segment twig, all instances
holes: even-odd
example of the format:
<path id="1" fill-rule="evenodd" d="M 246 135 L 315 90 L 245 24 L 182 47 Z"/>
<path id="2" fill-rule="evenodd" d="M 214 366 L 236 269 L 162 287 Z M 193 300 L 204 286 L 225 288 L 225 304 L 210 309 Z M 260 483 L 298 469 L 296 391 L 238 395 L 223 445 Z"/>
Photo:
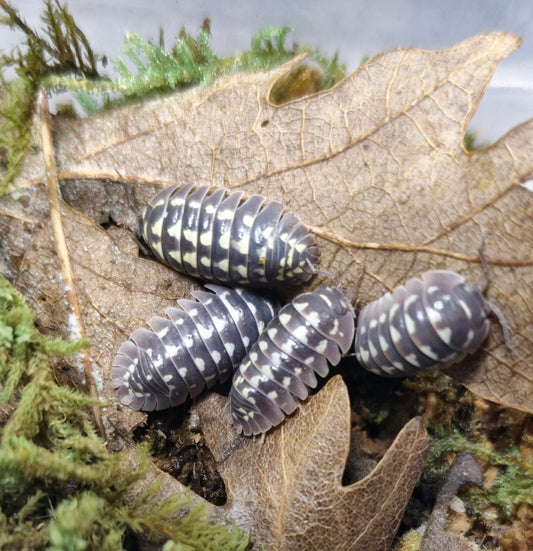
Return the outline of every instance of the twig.
<path id="1" fill-rule="evenodd" d="M 40 109 L 41 127 L 41 134 L 44 162 L 46 170 L 46 179 L 50 204 L 50 216 L 56 247 L 56 251 L 61 267 L 61 271 L 66 290 L 68 302 L 77 324 L 80 337 L 85 337 L 84 324 L 78 299 L 72 266 L 63 228 L 58 193 L 58 177 L 51 132 L 51 119 L 45 90 L 41 89 L 38 94 L 38 104 Z M 92 372 L 89 352 L 86 348 L 82 354 L 85 379 L 89 393 L 93 397 L 98 399 L 97 389 Z M 105 432 L 102 419 L 100 406 L 94 405 L 93 410 L 94 420 L 101 437 L 105 439 Z"/>
<path id="2" fill-rule="evenodd" d="M 307 227 L 316 235 L 324 238 L 330 241 L 344 246 L 349 248 L 391 251 L 414 252 L 432 254 L 456 259 L 471 263 L 481 263 L 479 255 L 475 256 L 470 256 L 463 253 L 432 247 L 420 244 L 414 244 L 398 242 L 385 243 L 369 242 L 356 242 L 345 238 L 312 225 L 306 224 Z M 533 258 L 527 258 L 523 260 L 490 258 L 485 258 L 486 262 L 491 265 L 505 266 L 514 267 L 529 266 L 533 265 Z"/>

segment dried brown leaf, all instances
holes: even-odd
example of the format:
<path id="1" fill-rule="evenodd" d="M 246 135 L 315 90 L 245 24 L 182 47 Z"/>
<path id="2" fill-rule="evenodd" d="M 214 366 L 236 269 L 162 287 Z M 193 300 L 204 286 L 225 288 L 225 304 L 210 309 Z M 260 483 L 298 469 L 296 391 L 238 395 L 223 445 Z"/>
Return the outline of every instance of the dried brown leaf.
<path id="1" fill-rule="evenodd" d="M 62 211 L 62 222 L 71 261 L 87 338 L 91 341 L 90 352 L 95 378 L 98 382 L 99 397 L 111 405 L 103 412 L 110 449 L 119 449 L 132 440 L 132 429 L 144 421 L 146 415 L 118 406 L 116 395 L 109 385 L 111 364 L 119 346 L 136 327 L 140 326 L 156 312 L 162 312 L 166 306 L 175 305 L 176 298 L 188 295 L 193 284 L 189 281 L 176 278 L 174 273 L 151 261 L 137 258 L 130 235 L 126 231 L 106 232 L 92 220 L 63 204 Z M 38 323 L 46 332 L 68 336 L 71 311 L 64 295 L 60 267 L 56 256 L 51 223 L 45 218 L 34 224 L 3 215 L 0 219 L 0 231 L 4 232 L 12 254 L 19 257 L 17 283 L 36 311 Z M 27 189 L 22 199 L 34 209 L 36 219 L 48 203 L 44 188 Z M 16 213 L 21 204 L 5 198 L 3 202 L 4 211 Z M 31 235 L 31 240 L 17 243 L 13 226 Z M 83 387 L 83 376 L 78 376 L 71 371 L 68 376 Z M 26 246 L 25 250 L 17 251 L 17 245 Z"/>
<path id="2" fill-rule="evenodd" d="M 194 89 L 184 94 L 103 114 L 86 121 L 60 122 L 56 129 L 57 161 L 63 176 L 114 174 L 114 168 L 140 182 L 149 180 L 210 182 L 285 201 L 321 237 L 322 268 L 339 275 L 345 287 L 356 287 L 362 306 L 409 278 L 431 268 L 453 269 L 475 282 L 483 279 L 477 248 L 483 230 L 491 277 L 488 298 L 501 306 L 520 356 L 513 356 L 505 346 L 497 323 L 479 355 L 450 372 L 474 391 L 487 398 L 526 411 L 533 411 L 533 267 L 533 194 L 519 184 L 533 175 L 533 119 L 517 127 L 492 146 L 471 152 L 464 151 L 463 136 L 498 62 L 521 44 L 517 37 L 497 32 L 475 36 L 447 50 L 431 51 L 398 49 L 376 56 L 332 89 L 277 107 L 267 102 L 271 86 L 292 64 L 268 73 L 240 75 L 220 80 L 212 89 Z"/>
<path id="3" fill-rule="evenodd" d="M 207 395 L 198 406 L 207 442 L 219 462 L 219 470 L 225 481 L 228 498 L 225 508 L 238 525 L 249 531 L 255 544 L 277 551 L 316 550 L 333 549 L 340 550 L 386 551 L 390 546 L 412 491 L 422 472 L 429 447 L 429 439 L 420 419 L 414 419 L 405 426 L 381 461 L 367 477 L 349 486 L 342 486 L 341 481 L 350 445 L 350 406 L 347 390 L 340 376 L 335 376 L 324 388 L 301 407 L 299 411 L 264 439 L 251 440 L 234 434 L 226 399 L 216 394 Z"/>

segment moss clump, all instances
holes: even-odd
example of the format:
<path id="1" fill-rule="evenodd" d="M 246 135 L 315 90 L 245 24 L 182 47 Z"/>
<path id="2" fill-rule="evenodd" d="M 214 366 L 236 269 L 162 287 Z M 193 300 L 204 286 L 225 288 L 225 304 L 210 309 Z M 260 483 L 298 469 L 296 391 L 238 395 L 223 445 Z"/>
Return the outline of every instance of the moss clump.
<path id="1" fill-rule="evenodd" d="M 0 549 L 99 550 L 121 550 L 126 530 L 147 533 L 157 541 L 169 540 L 181 549 L 202 550 L 230 550 L 245 549 L 248 537 L 230 524 L 215 522 L 206 503 L 196 504 L 188 492 L 162 500 L 157 496 L 163 482 L 160 477 L 147 491 L 136 490 L 136 484 L 154 469 L 145 450 L 137 450 L 141 460 L 134 472 L 125 455 L 110 453 L 97 435 L 91 420 L 91 408 L 96 402 L 88 396 L 56 384 L 49 355 L 74 353 L 85 345 L 83 341 L 70 342 L 41 335 L 34 325 L 33 315 L 23 298 L 5 279 L 0 276 L 0 369 L 1 399 L 16 401 L 16 407 L 0 433 Z"/>
<path id="2" fill-rule="evenodd" d="M 49 79 L 47 83 L 64 86 L 76 91 L 81 105 L 89 114 L 99 107 L 94 95 L 114 91 L 126 98 L 144 97 L 149 94 L 166 92 L 183 89 L 199 84 L 206 86 L 211 84 L 217 77 L 242 71 L 255 71 L 272 69 L 302 53 L 307 53 L 315 70 L 309 71 L 310 63 L 304 63 L 297 73 L 298 89 L 296 93 L 286 92 L 281 96 L 272 98 L 274 103 L 279 104 L 303 95 L 298 91 L 302 89 L 308 93 L 329 88 L 345 76 L 345 68 L 339 61 L 337 53 L 330 60 L 318 51 L 297 46 L 287 47 L 285 43 L 291 27 L 287 26 L 278 27 L 270 26 L 261 29 L 252 37 L 250 49 L 230 57 L 219 57 L 210 45 L 211 29 L 210 19 L 205 19 L 195 38 L 182 28 L 170 49 L 166 50 L 161 38 L 159 45 L 146 40 L 134 33 L 126 35 L 123 51 L 123 57 L 113 62 L 118 75 L 113 81 L 94 81 L 59 78 Z M 109 105 L 108 95 L 104 103 Z"/>
<path id="3" fill-rule="evenodd" d="M 12 29 L 21 30 L 25 36 L 25 43 L 9 54 L 0 54 L 0 83 L 4 90 L 3 98 L 0 98 L 0 148 L 3 152 L 2 162 L 4 170 L 3 178 L 0 184 L 0 196 L 5 192 L 8 184 L 19 171 L 31 141 L 32 116 L 34 111 L 37 91 L 43 80 L 50 73 L 61 74 L 70 73 L 77 77 L 94 78 L 99 76 L 96 67 L 96 58 L 84 34 L 75 23 L 66 6 L 62 6 L 58 1 L 45 0 L 42 17 L 43 27 L 40 33 L 30 28 L 20 16 L 17 11 L 4 0 L 0 0 L 0 5 L 5 15 L 0 22 Z M 5 70 L 11 67 L 15 69 L 16 79 L 8 80 L 5 75 Z"/>
<path id="4" fill-rule="evenodd" d="M 114 82 L 115 88 L 127 97 L 141 96 L 154 91 L 167 91 L 186 87 L 192 84 L 196 84 L 208 79 L 214 65 L 218 59 L 210 45 L 210 29 L 209 20 L 205 20 L 196 38 L 193 37 L 182 28 L 175 42 L 170 51 L 166 51 L 162 43 L 157 45 L 142 39 L 140 35 L 133 33 L 126 36 L 122 52 L 128 60 L 122 58 L 115 61 L 114 65 L 118 75 Z M 129 65 L 134 65 L 131 71 Z"/>
<path id="5" fill-rule="evenodd" d="M 438 475 L 442 469 L 441 456 L 447 452 L 452 452 L 456 453 L 467 452 L 479 458 L 487 464 L 498 468 L 499 474 L 489 488 L 479 489 L 473 489 L 469 500 L 475 512 L 481 512 L 489 504 L 495 505 L 502 519 L 506 520 L 512 517 L 516 508 L 523 503 L 533 505 L 533 464 L 524 457 L 515 447 L 504 451 L 494 451 L 481 443 L 473 442 L 457 431 L 447 434 L 442 431 L 437 431 L 429 459 L 429 466 L 432 473 Z"/>

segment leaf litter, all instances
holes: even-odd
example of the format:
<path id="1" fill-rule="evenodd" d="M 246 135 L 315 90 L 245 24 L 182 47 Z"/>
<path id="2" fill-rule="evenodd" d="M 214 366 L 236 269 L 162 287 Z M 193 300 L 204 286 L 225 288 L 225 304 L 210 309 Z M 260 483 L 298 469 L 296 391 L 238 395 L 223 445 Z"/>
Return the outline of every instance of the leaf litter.
<path id="1" fill-rule="evenodd" d="M 414 486 L 422 473 L 429 448 L 429 439 L 420 418 L 415 418 L 406 425 L 381 461 L 367 477 L 348 486 L 342 486 L 341 481 L 349 450 L 350 404 L 346 388 L 340 377 L 336 376 L 295 414 L 262 442 L 261 438 L 249 439 L 234 434 L 226 400 L 218 394 L 209 394 L 198 405 L 206 439 L 219 465 L 219 471 L 225 480 L 228 499 L 225 508 L 238 525 L 250 531 L 253 541 L 260 542 L 269 549 L 283 550 L 318 549 L 354 550 L 359 549 L 388 550 Z"/>
<path id="2" fill-rule="evenodd" d="M 531 193 L 520 185 L 533 174 L 533 121 L 527 121 L 509 132 L 494 145 L 467 153 L 462 146 L 464 133 L 497 64 L 520 44 L 517 38 L 501 32 L 476 36 L 444 51 L 396 50 L 376 56 L 330 90 L 277 106 L 267 101 L 274 82 L 302 60 L 297 59 L 269 73 L 241 74 L 220 79 L 214 86 L 103 113 L 86 120 L 62 119 L 53 120 L 54 153 L 63 190 L 77 210 L 62 204 L 62 221 L 90 349 L 99 395 L 109 404 L 103 409 L 104 426 L 112 450 L 132 446 L 132 431 L 146 416 L 120 407 L 109 386 L 109 372 L 114 353 L 132 330 L 198 285 L 149 260 L 136 258 L 136 247 L 125 229 L 112 226 L 107 232 L 81 213 L 105 204 L 107 218 L 118 223 L 130 221 L 116 169 L 133 185 L 136 200 L 143 205 L 158 186 L 177 181 L 208 182 L 283 201 L 317 233 L 322 247 L 322 268 L 340 276 L 344 288 L 355 288 L 362 305 L 430 267 L 455 270 L 474 282 L 483 278 L 476 247 L 483 231 L 491 275 L 488 297 L 501 305 L 519 356 L 513 356 L 504 346 L 500 328 L 495 322 L 480 353 L 449 372 L 477 394 L 505 405 L 531 412 L 533 408 L 532 375 L 533 201 Z M 290 497 L 300 508 L 300 528 L 278 515 L 292 515 L 273 495 L 269 513 L 277 515 L 275 524 L 258 521 L 258 511 L 237 496 L 251 489 L 241 481 L 265 485 L 296 447 L 317 423 L 311 412 L 322 402 L 338 405 L 345 390 L 340 382 L 332 381 L 280 429 L 266 436 L 264 444 L 246 441 L 219 464 L 226 483 L 230 513 L 257 536 L 256 544 L 289 545 L 312 533 L 315 520 L 306 506 L 309 496 L 327 509 L 318 525 L 340 517 L 347 526 L 387 498 L 397 479 L 397 469 L 387 470 L 387 455 L 402 451 L 408 479 L 394 506 L 381 511 L 389 521 L 377 519 L 341 545 L 365 542 L 365 550 L 386 550 L 396 530 L 408 496 L 422 469 L 426 437 L 417 420 L 407 425 L 377 468 L 355 490 L 339 486 L 346 453 L 335 454 L 326 470 L 310 471 Z M 41 326 L 60 333 L 69 315 L 41 191 L 42 158 L 37 152 L 28 158 L 20 180 L 25 208 L 8 197 L 2 200 L 1 232 L 19 273 L 16 282 L 37 310 Z M 349 435 L 345 425 L 335 430 L 325 421 L 324 441 L 306 444 L 316 453 L 331 453 L 331 446 L 348 446 Z M 235 473 L 231 466 L 238 453 L 258 460 L 244 463 Z M 364 499 L 361 505 L 346 502 L 331 497 L 339 493 Z M 207 408 L 220 408 L 220 396 L 206 398 Z M 215 451 L 219 440 L 213 437 L 208 444 Z M 86 195 L 93 185 L 104 192 Z M 361 487 L 374 488 L 364 498 Z"/>

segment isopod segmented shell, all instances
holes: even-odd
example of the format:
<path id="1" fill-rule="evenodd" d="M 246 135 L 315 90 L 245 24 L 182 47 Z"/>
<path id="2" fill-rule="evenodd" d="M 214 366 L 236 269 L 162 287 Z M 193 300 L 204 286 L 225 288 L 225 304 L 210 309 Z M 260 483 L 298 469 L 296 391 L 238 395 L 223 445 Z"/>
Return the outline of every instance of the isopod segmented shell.
<path id="1" fill-rule="evenodd" d="M 230 394 L 231 412 L 234 424 L 238 431 L 248 435 L 263 433 L 282 422 L 285 416 L 293 412 L 298 406 L 297 399 L 304 400 L 308 395 L 308 389 L 317 385 L 315 373 L 323 377 L 329 373 L 329 364 L 336 365 L 351 346 L 354 336 L 354 314 L 352 306 L 339 289 L 323 287 L 314 291 L 301 294 L 290 303 L 284 306 L 269 323 L 235 373 Z"/>
<path id="2" fill-rule="evenodd" d="M 190 185 L 169 186 L 154 197 L 139 220 L 138 232 L 157 259 L 176 270 L 194 277 L 234 285 L 246 285 L 268 287 L 278 287 L 284 284 L 296 284 L 309 280 L 318 268 L 320 252 L 314 236 L 293 213 L 287 211 L 284 205 L 275 201 L 266 201 L 265 197 L 256 194 L 246 199 L 241 191 L 231 192 L 224 189 Z"/>
<path id="3" fill-rule="evenodd" d="M 232 289 L 212 284 L 205 287 L 214 292 L 195 291 L 191 293 L 196 300 L 177 300 L 181 309 L 171 307 L 165 310 L 166 317 L 155 316 L 147 322 L 151 330 L 141 328 L 134 331 L 118 352 L 111 371 L 112 383 L 123 403 L 134 409 L 147 411 L 164 409 L 183 403 L 189 395 L 195 399 L 205 388 L 228 379 L 268 323 L 279 309 L 278 301 L 260 295 L 247 289 Z"/>
<path id="4" fill-rule="evenodd" d="M 355 354 L 360 364 L 367 369 L 380 375 L 401 377 L 447 367 L 462 360 L 466 355 L 474 352 L 479 348 L 489 332 L 488 309 L 484 298 L 480 291 L 455 272 L 440 270 L 424 272 L 420 278 L 409 279 L 404 286 L 399 286 L 379 299 L 367 305 L 359 315 L 355 343 Z"/>

